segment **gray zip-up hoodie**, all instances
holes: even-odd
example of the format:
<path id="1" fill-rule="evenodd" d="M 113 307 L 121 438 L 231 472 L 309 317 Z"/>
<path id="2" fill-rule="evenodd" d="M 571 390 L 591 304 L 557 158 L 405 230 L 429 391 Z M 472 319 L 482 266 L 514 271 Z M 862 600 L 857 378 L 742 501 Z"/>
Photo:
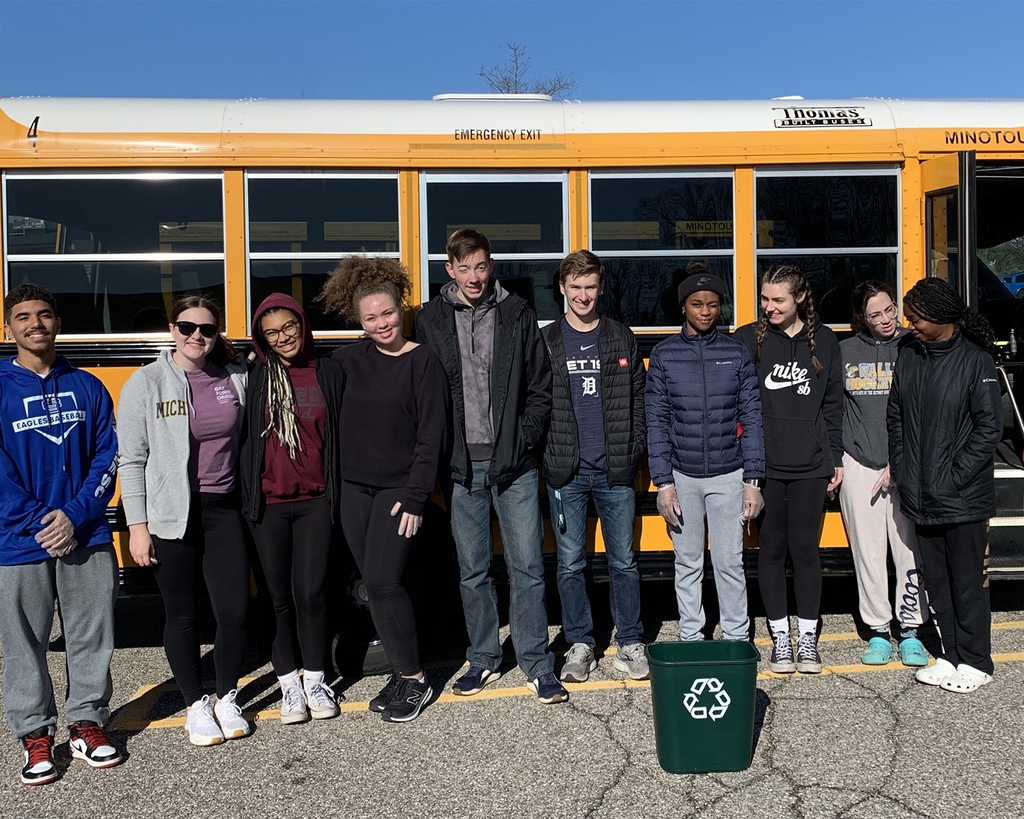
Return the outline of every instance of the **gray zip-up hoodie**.
<path id="1" fill-rule="evenodd" d="M 843 443 L 845 452 L 863 465 L 875 469 L 881 469 L 888 465 L 888 440 L 886 426 L 886 409 L 896 361 L 900 347 L 910 338 L 906 328 L 899 328 L 895 336 L 887 341 L 878 341 L 868 334 L 860 333 L 844 340 L 840 345 L 843 367 L 845 405 L 843 419 Z"/>
<path id="2" fill-rule="evenodd" d="M 467 448 L 472 460 L 482 461 L 491 459 L 495 438 L 492 412 L 491 375 L 495 329 L 494 307 L 509 295 L 497 279 L 492 278 L 490 292 L 477 306 L 471 307 L 459 298 L 456 282 L 450 282 L 441 289 L 442 297 L 455 308 L 455 320 L 461 359 Z"/>
<path id="3" fill-rule="evenodd" d="M 188 473 L 190 447 L 189 418 L 194 414 L 187 376 L 172 360 L 172 351 L 164 350 L 156 361 L 139 369 L 130 377 L 120 393 L 117 415 L 121 493 L 127 524 L 147 523 L 151 534 L 164 539 L 179 539 L 185 534 L 191 492 Z M 247 376 L 245 365 L 231 363 L 226 366 L 240 402 L 244 407 Z M 236 435 L 235 447 L 237 456 L 238 439 Z"/>

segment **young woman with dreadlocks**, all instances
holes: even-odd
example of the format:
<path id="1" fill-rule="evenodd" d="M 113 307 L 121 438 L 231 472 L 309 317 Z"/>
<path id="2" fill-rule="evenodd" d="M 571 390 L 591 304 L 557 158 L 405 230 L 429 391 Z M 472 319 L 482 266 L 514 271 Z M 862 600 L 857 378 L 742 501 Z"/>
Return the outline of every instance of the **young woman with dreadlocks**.
<path id="1" fill-rule="evenodd" d="M 994 335 L 985 318 L 967 308 L 950 285 L 940 279 L 930 278 L 918 282 L 904 297 L 904 314 L 914 341 L 901 350 L 888 403 L 889 463 L 904 514 L 913 522 L 922 559 L 927 600 L 941 643 L 942 654 L 933 666 L 917 670 L 916 680 L 954 692 L 971 692 L 990 681 L 994 668 L 991 656 L 991 620 L 987 573 L 988 551 L 987 520 L 995 514 L 994 454 L 1002 434 L 999 384 L 991 352 Z"/>
<path id="2" fill-rule="evenodd" d="M 346 442 L 342 454 L 341 512 L 343 532 L 365 583 L 372 618 L 394 669 L 389 681 L 368 706 L 389 722 L 406 722 L 415 719 L 434 694 L 420 663 L 413 606 L 402 579 L 415 537 L 421 525 L 425 504 L 433 490 L 446 437 L 448 385 L 443 366 L 429 347 L 417 344 L 402 336 L 403 302 L 412 288 L 407 273 L 395 259 L 348 257 L 331 273 L 320 297 L 328 308 L 361 325 L 368 340 L 341 348 L 333 354 L 345 372 L 345 390 L 340 422 L 340 438 Z"/>
<path id="3" fill-rule="evenodd" d="M 255 311 L 252 332 L 257 361 L 249 377 L 247 399 L 247 432 L 240 459 L 244 516 L 250 523 L 275 614 L 271 661 L 281 686 L 281 722 L 287 724 L 334 717 L 339 713 L 336 696 L 323 676 L 328 638 L 325 583 L 340 481 L 337 428 L 344 377 L 336 361 L 315 356 L 311 326 L 303 309 L 290 295 L 272 294 Z M 301 656 L 302 677 L 300 682 L 297 647 Z"/>
<path id="4" fill-rule="evenodd" d="M 769 668 L 778 673 L 819 673 L 823 665 L 816 645 L 821 593 L 821 569 L 818 551 L 820 524 L 826 492 L 835 490 L 843 480 L 842 457 L 843 382 L 840 350 L 836 335 L 818 320 L 806 275 L 794 267 L 782 265 L 770 268 L 761 279 L 761 319 L 738 329 L 735 336 L 749 347 L 757 370 L 762 405 L 766 468 L 764 495 L 765 510 L 759 529 L 758 580 L 773 642 Z M 792 561 L 798 623 L 798 634 L 795 661 L 789 627 L 785 566 L 787 551 Z"/>

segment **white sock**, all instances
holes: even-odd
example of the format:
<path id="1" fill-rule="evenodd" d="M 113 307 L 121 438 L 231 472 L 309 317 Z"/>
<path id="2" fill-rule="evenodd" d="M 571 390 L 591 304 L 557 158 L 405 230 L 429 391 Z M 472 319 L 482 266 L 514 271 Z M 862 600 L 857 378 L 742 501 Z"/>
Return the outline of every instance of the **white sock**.
<path id="1" fill-rule="evenodd" d="M 768 622 L 770 631 L 774 635 L 778 634 L 783 635 L 789 633 L 789 624 L 788 617 L 787 617 L 776 620 L 771 620 L 770 618 Z"/>
<path id="2" fill-rule="evenodd" d="M 817 631 L 818 619 L 808 620 L 802 618 L 798 618 L 798 629 L 800 634 L 812 633 L 816 634 Z"/>
<path id="3" fill-rule="evenodd" d="M 278 677 L 280 686 L 283 689 L 287 687 L 296 686 L 300 685 L 300 679 L 297 669 L 287 674 Z"/>
<path id="4" fill-rule="evenodd" d="M 324 671 L 311 671 L 305 670 L 303 676 L 303 685 L 305 690 L 309 691 L 317 684 L 322 684 L 324 681 Z"/>

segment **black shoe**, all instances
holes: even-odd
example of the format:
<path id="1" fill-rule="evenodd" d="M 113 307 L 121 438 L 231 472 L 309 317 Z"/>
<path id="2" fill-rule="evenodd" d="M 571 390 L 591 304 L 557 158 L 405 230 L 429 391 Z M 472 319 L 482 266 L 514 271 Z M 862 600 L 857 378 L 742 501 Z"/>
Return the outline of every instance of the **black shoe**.
<path id="1" fill-rule="evenodd" d="M 25 762 L 20 777 L 22 783 L 26 785 L 42 785 L 55 780 L 58 776 L 53 757 L 53 738 L 48 729 L 44 727 L 36 730 L 22 738 L 25 758 Z"/>
<path id="2" fill-rule="evenodd" d="M 400 678 L 394 697 L 382 712 L 382 720 L 389 722 L 406 722 L 414 720 L 429 701 L 433 694 L 432 688 L 426 680 L 422 682 L 404 678 Z"/>
<path id="3" fill-rule="evenodd" d="M 794 673 L 797 669 L 794 659 L 793 649 L 789 632 L 772 634 L 773 646 L 769 662 L 769 669 L 776 673 Z"/>
<path id="4" fill-rule="evenodd" d="M 816 674 L 822 672 L 823 664 L 817 646 L 817 637 L 815 633 L 809 632 L 800 635 L 797 642 L 796 663 L 796 670 L 804 674 Z"/>
<path id="5" fill-rule="evenodd" d="M 393 673 L 389 678 L 386 684 L 374 698 L 369 702 L 369 709 L 371 712 L 380 713 L 384 711 L 387 705 L 391 703 L 397 692 L 402 679 L 400 675 Z"/>
<path id="6" fill-rule="evenodd" d="M 69 746 L 73 758 L 82 759 L 93 768 L 106 768 L 115 766 L 121 763 L 122 758 L 119 752 L 110 741 L 104 731 L 97 723 L 90 721 L 80 721 L 68 725 L 70 735 Z"/>

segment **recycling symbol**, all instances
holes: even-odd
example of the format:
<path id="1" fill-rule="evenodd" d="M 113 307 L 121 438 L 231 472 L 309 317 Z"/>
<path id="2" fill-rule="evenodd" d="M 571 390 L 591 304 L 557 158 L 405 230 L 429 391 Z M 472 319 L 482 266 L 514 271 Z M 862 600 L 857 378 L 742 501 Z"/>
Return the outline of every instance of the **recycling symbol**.
<path id="1" fill-rule="evenodd" d="M 695 719 L 707 719 L 718 720 L 724 716 L 731 702 L 731 699 L 720 680 L 716 678 L 699 678 L 694 680 L 689 692 L 684 697 L 683 704 L 690 716 Z M 701 698 L 706 692 L 713 695 L 717 704 L 709 706 L 701 704 Z"/>

